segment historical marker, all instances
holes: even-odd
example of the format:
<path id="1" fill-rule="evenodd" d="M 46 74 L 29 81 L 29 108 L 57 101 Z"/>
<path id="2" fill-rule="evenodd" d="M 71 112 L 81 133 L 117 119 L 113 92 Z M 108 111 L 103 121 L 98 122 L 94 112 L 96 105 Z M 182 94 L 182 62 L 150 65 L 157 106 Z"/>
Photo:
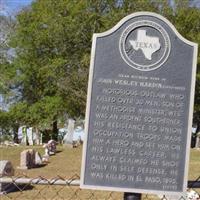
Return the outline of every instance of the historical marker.
<path id="1" fill-rule="evenodd" d="M 86 134 L 83 153 L 81 183 L 81 188 L 129 192 L 146 193 L 160 193 L 179 194 L 185 191 L 187 183 L 188 164 L 192 122 L 197 52 L 197 44 L 191 42 L 183 38 L 169 21 L 161 16 L 153 13 L 144 12 L 140 12 L 128 16 L 123 19 L 113 28 L 106 32 L 98 34 L 94 34 L 93 40 L 87 103 L 86 120 Z"/>

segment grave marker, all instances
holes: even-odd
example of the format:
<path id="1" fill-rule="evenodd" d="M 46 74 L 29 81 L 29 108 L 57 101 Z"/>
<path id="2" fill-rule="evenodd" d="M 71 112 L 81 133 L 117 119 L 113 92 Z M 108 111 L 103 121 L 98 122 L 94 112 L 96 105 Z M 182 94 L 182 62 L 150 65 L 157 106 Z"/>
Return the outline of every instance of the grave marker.
<path id="1" fill-rule="evenodd" d="M 54 140 L 49 140 L 47 144 L 48 146 L 49 151 L 49 155 L 55 155 L 56 153 L 56 148 L 57 142 Z"/>
<path id="2" fill-rule="evenodd" d="M 0 160 L 0 176 L 14 176 L 14 170 L 13 166 L 11 162 L 7 160 Z"/>
<path id="3" fill-rule="evenodd" d="M 9 177 L 14 176 L 14 168 L 11 162 L 7 160 L 0 160 L 0 177 L 5 177 L 3 176 Z M 5 193 L 12 191 L 15 187 L 14 184 L 6 183 L 0 183 L 0 194 Z"/>
<path id="4" fill-rule="evenodd" d="M 35 154 L 35 165 L 38 166 L 44 164 L 42 162 L 42 158 L 39 152 L 36 151 Z"/>
<path id="5" fill-rule="evenodd" d="M 81 178 L 81 188 L 140 193 L 149 193 L 175 195 L 180 195 L 186 191 L 190 142 L 191 135 L 195 81 L 197 54 L 197 44 L 191 42 L 183 38 L 169 21 L 158 14 L 146 12 L 140 12 L 128 16 L 123 19 L 113 28 L 106 32 L 98 34 L 94 34 L 93 39 L 86 114 L 86 135 L 84 143 Z"/>
<path id="6" fill-rule="evenodd" d="M 32 127 L 28 127 L 30 128 L 27 128 L 27 136 L 28 144 L 32 146 L 34 144 L 33 137 L 34 136 L 33 132 L 33 128 Z"/>
<path id="7" fill-rule="evenodd" d="M 23 151 L 22 151 L 20 155 L 20 167 L 19 165 L 18 169 L 27 169 L 34 168 L 35 166 L 35 151 L 32 149 L 28 149 Z"/>
<path id="8" fill-rule="evenodd" d="M 72 119 L 68 119 L 68 124 L 67 133 L 64 137 L 63 141 L 65 146 L 72 148 L 73 146 L 73 141 L 74 127 L 75 121 Z"/>

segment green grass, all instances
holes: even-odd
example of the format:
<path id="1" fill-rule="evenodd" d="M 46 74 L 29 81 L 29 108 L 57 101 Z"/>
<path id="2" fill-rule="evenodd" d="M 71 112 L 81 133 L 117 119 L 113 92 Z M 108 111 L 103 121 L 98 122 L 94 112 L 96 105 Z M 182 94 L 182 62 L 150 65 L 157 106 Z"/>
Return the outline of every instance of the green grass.
<path id="1" fill-rule="evenodd" d="M 81 166 L 81 160 L 82 148 L 80 147 L 71 149 L 69 148 L 64 148 L 61 146 L 57 146 L 58 153 L 55 155 L 50 157 L 49 164 L 44 167 L 31 169 L 27 170 L 21 170 L 16 168 L 20 163 L 20 154 L 24 149 L 28 149 L 32 148 L 39 152 L 42 156 L 44 153 L 44 148 L 39 146 L 29 147 L 23 147 L 0 147 L 1 156 L 1 160 L 10 160 L 15 168 L 15 174 L 18 176 L 25 176 L 35 178 L 39 177 L 39 176 L 50 179 L 57 177 L 60 177 L 66 179 L 71 179 L 74 175 L 76 179 L 79 179 Z M 112 200 L 122 199 L 122 193 L 113 193 L 101 191 L 97 191 L 83 190 L 79 189 L 79 187 L 57 186 L 44 186 L 34 185 L 34 190 L 26 190 L 22 192 L 17 192 L 11 193 L 5 196 L 0 196 L 1 200 L 11 199 L 24 200 L 31 199 L 35 199 L 39 200 L 46 199 L 50 200 L 54 199 L 58 200 L 63 199 L 69 199 L 73 200 L 77 199 L 81 200 L 89 199 L 93 200 L 114 199 Z"/>
<path id="2" fill-rule="evenodd" d="M 76 178 L 79 178 L 80 174 L 81 164 L 81 160 L 82 148 L 80 147 L 72 149 L 68 148 L 63 148 L 62 146 L 58 146 L 58 153 L 54 156 L 50 157 L 49 164 L 43 167 L 26 170 L 17 169 L 20 163 L 20 153 L 25 149 L 34 148 L 37 152 L 38 150 L 42 156 L 44 154 L 44 150 L 41 146 L 27 147 L 0 147 L 0 155 L 1 160 L 10 160 L 15 168 L 15 174 L 18 176 L 26 176 L 34 178 L 41 176 L 49 179 L 60 176 L 65 179 L 69 179 L 75 175 Z M 99 200 L 102 199 L 113 200 L 122 199 L 123 193 L 114 192 L 114 193 L 98 191 L 81 190 L 77 187 L 59 186 L 34 186 L 34 190 L 27 190 L 23 192 L 17 192 L 8 194 L 8 196 L 0 196 L 0 200 L 7 199 L 36 199 L 72 199 L 72 200 L 79 199 L 95 199 Z M 200 175 L 200 151 L 195 149 L 191 149 L 190 157 L 189 174 L 189 180 L 193 180 L 197 179 Z M 158 199 L 157 197 L 148 195 L 148 199 Z M 200 193 L 200 189 L 196 190 Z M 144 200 L 146 197 L 144 194 Z"/>
<path id="3" fill-rule="evenodd" d="M 17 174 L 21 174 L 21 173 L 25 174 L 30 177 L 44 176 L 44 177 L 48 178 L 52 178 L 58 175 L 62 177 L 70 178 L 72 176 L 76 174 L 76 175 L 80 175 L 81 161 L 82 149 L 81 147 L 75 148 L 69 149 L 71 148 L 65 148 L 61 146 L 57 147 L 58 153 L 55 155 L 50 157 L 49 163 L 45 167 L 29 169 L 30 170 L 23 170 L 17 169 L 17 165 L 18 167 L 20 163 L 20 154 L 24 149 L 28 149 L 32 148 L 39 152 L 42 156 L 44 153 L 44 148 L 40 146 L 33 146 L 25 147 L 22 146 L 18 147 L 0 147 L 0 159 L 3 160 L 7 160 L 11 161 L 15 169 L 15 173 Z M 200 150 L 192 149 L 191 150 L 190 157 L 189 174 L 189 178 L 190 180 L 194 180 L 200 176 Z"/>
<path id="4" fill-rule="evenodd" d="M 38 151 L 42 156 L 44 153 L 44 148 L 40 146 L 33 146 L 25 147 L 22 146 L 18 147 L 0 147 L 1 155 L 1 160 L 7 160 L 11 161 L 15 169 L 15 174 L 24 174 L 29 177 L 33 177 L 34 178 L 40 176 L 47 178 L 52 178 L 58 176 L 60 176 L 64 178 L 69 178 L 76 174 L 80 176 L 81 155 L 81 148 L 63 148 L 62 146 L 58 146 L 57 150 L 58 152 L 57 154 L 50 157 L 49 163 L 45 166 L 43 167 L 26 170 L 17 169 L 17 166 L 21 165 L 20 164 L 20 153 L 25 149 L 29 149 L 31 148 L 36 150 L 34 151 Z"/>
<path id="5" fill-rule="evenodd" d="M 200 175 L 200 150 L 195 149 L 191 149 L 190 153 L 190 157 L 189 172 L 189 180 L 196 180 Z"/>

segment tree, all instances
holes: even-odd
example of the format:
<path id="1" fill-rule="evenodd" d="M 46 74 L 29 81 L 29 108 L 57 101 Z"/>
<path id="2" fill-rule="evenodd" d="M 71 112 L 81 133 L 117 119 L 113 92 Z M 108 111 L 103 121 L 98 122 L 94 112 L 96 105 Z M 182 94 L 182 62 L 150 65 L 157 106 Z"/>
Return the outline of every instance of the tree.
<path id="1" fill-rule="evenodd" d="M 12 93 L 9 87 L 12 85 L 12 79 L 15 74 L 15 71 L 12 71 L 10 67 L 9 67 L 11 62 L 13 59 L 14 53 L 13 49 L 9 46 L 10 36 L 13 31 L 14 31 L 15 27 L 15 21 L 12 16 L 8 16 L 0 15 L 0 38 L 1 36 L 0 43 L 0 95 L 3 95 L 4 99 L 5 100 L 10 97 L 11 93 Z"/>
<path id="2" fill-rule="evenodd" d="M 0 63 L 2 63 L 6 60 L 7 61 L 12 59 L 12 57 L 11 53 L 7 52 L 10 50 L 9 41 L 10 36 L 15 27 L 15 21 L 12 16 L 8 16 L 0 15 L 0 37 L 1 35 L 0 44 Z"/>
<path id="3" fill-rule="evenodd" d="M 200 9 L 196 8 L 190 8 L 189 6 L 189 2 L 185 0 L 185 4 L 178 4 L 175 15 L 175 23 L 176 27 L 181 34 L 186 38 L 191 41 L 195 42 L 200 45 Z M 195 100 L 193 121 L 200 126 L 200 47 L 199 45 L 197 64 L 196 86 L 195 91 Z"/>
<path id="4" fill-rule="evenodd" d="M 200 39 L 199 32 L 200 13 L 199 9 L 189 7 L 189 1 L 185 1 L 184 6 L 180 6 L 180 1 L 175 2 L 174 9 L 170 6 L 167 0 L 160 1 L 154 0 L 146 0 L 142 1 L 138 0 L 133 1 L 125 0 L 121 1 L 113 0 L 102 0 L 98 1 L 88 0 L 79 1 L 63 0 L 56 1 L 48 0 L 38 0 L 33 2 L 31 6 L 20 12 L 17 17 L 17 25 L 11 40 L 11 45 L 16 51 L 16 57 L 13 62 L 9 67 L 12 76 L 10 85 L 17 91 L 19 102 L 15 101 L 17 103 L 12 106 L 13 113 L 16 113 L 16 120 L 21 124 L 25 123 L 43 130 L 47 127 L 54 127 L 54 137 L 56 136 L 57 128 L 57 122 L 64 114 L 74 118 L 79 117 L 84 117 L 86 100 L 86 93 L 92 34 L 105 31 L 111 28 L 123 17 L 131 13 L 144 10 L 156 12 L 163 15 L 176 25 L 177 28 L 186 38 L 198 43 Z M 196 101 L 195 108 L 197 112 L 200 112 L 199 103 L 199 94 L 196 92 Z M 199 88 L 199 77 L 197 84 Z"/>
<path id="5" fill-rule="evenodd" d="M 11 125 L 7 122 L 9 122 L 8 118 L 9 120 L 9 116 L 7 112 L 5 111 L 0 110 L 0 134 L 1 132 L 0 136 L 2 134 L 6 134 L 9 130 L 10 126 L 8 125 Z"/>
<path id="6" fill-rule="evenodd" d="M 65 112 L 71 117 L 77 117 L 84 116 L 85 111 L 86 94 L 88 70 L 90 53 L 91 40 L 93 32 L 100 32 L 104 23 L 104 17 L 100 17 L 106 14 L 106 10 L 114 1 L 108 5 L 102 1 L 102 4 L 97 2 L 62 0 L 58 2 L 54 2 L 49 0 L 34 2 L 30 8 L 22 11 L 17 17 L 17 25 L 15 33 L 12 38 L 11 44 L 16 50 L 17 57 L 14 61 L 13 66 L 17 73 L 15 77 L 16 85 L 21 94 L 21 99 L 27 106 L 27 112 L 21 120 L 27 124 L 33 125 L 39 128 L 45 124 L 54 126 L 54 132 L 57 132 L 57 121 Z M 18 111 L 18 103 L 16 107 Z"/>

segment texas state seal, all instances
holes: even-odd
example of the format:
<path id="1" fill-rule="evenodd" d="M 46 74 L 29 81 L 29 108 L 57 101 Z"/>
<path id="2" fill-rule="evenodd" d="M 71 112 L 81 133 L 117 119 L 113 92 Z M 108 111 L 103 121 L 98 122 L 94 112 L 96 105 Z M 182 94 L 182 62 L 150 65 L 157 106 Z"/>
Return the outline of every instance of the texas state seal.
<path id="1" fill-rule="evenodd" d="M 163 65 L 166 61 L 169 56 L 171 47 L 169 36 L 165 29 L 162 26 L 155 22 L 147 20 L 143 20 L 132 23 L 122 32 L 119 43 L 119 48 L 121 56 L 127 64 L 135 69 L 142 71 L 149 71 L 157 69 Z"/>

